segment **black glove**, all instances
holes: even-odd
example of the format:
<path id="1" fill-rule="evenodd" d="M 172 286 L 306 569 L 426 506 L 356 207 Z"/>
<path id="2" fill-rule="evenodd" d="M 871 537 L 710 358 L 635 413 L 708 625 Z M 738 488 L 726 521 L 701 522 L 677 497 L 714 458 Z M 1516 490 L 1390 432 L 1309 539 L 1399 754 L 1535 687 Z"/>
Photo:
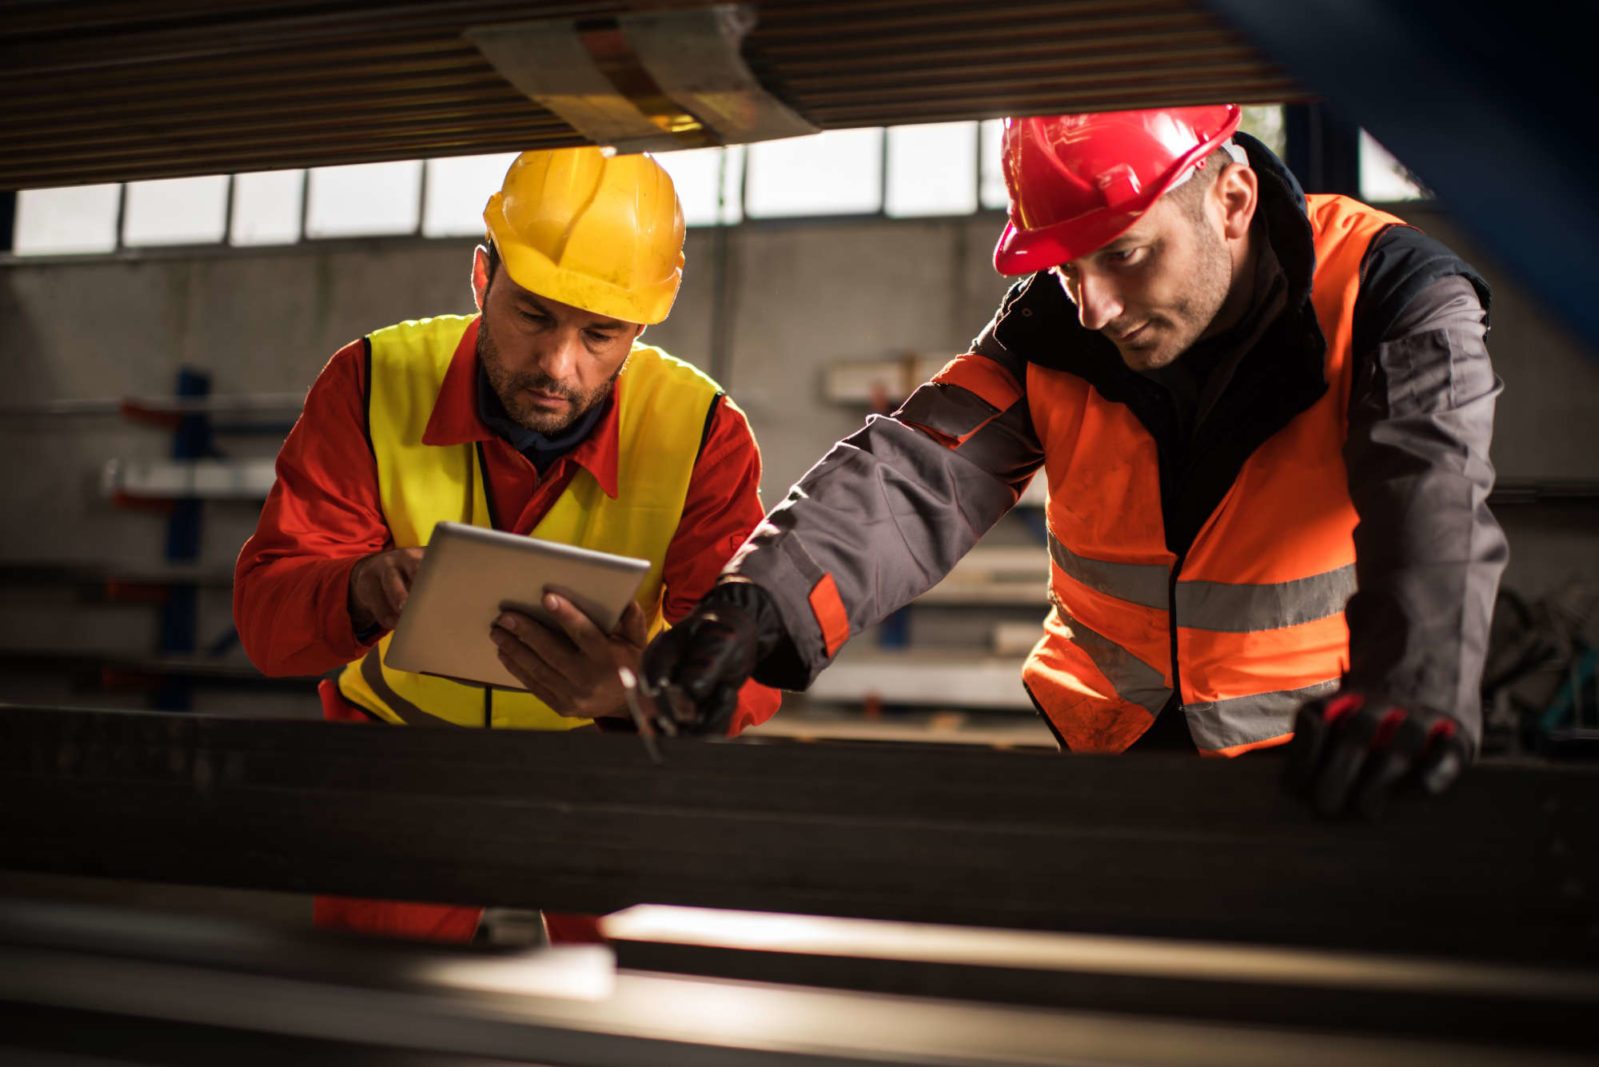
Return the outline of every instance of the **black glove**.
<path id="1" fill-rule="evenodd" d="M 724 582 L 716 586 L 686 619 L 657 636 L 646 649 L 641 663 L 646 688 L 656 696 L 658 713 L 670 716 L 682 731 L 694 734 L 725 734 L 736 708 L 739 692 L 762 658 L 787 637 L 775 608 L 760 587 L 748 582 Z"/>
<path id="2" fill-rule="evenodd" d="M 1431 796 L 1449 789 L 1472 758 L 1472 744 L 1462 723 L 1450 714 L 1404 707 L 1359 691 L 1343 690 L 1327 698 L 1308 702 L 1298 712 L 1293 740 L 1288 747 L 1287 783 L 1289 790 L 1306 796 L 1318 811 L 1329 816 L 1349 809 L 1373 819 L 1379 816 L 1396 787 L 1416 785 Z"/>

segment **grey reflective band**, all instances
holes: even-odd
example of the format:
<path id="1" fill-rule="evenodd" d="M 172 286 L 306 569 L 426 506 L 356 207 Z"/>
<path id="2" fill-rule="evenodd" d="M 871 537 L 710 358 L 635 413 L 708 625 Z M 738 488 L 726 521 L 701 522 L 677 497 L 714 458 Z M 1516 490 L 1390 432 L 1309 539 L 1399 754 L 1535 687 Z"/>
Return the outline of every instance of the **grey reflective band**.
<path id="1" fill-rule="evenodd" d="M 1327 572 L 1285 582 L 1253 584 L 1179 579 L 1176 588 L 1177 623 L 1182 627 L 1234 633 L 1279 629 L 1325 618 L 1342 612 L 1356 589 L 1355 567 L 1352 563 Z M 1170 609 L 1169 568 L 1160 564 L 1135 564 L 1098 560 L 1072 553 L 1051 531 L 1048 536 L 1050 555 L 1058 567 L 1072 579 L 1096 591 L 1141 606 L 1164 611 Z"/>
<path id="2" fill-rule="evenodd" d="M 1097 560 L 1078 555 L 1069 549 L 1050 531 L 1048 535 L 1049 548 L 1052 559 L 1068 576 L 1092 589 L 1131 603 L 1163 611 L 1168 610 L 1169 596 L 1170 568 L 1162 564 L 1135 564 Z"/>
<path id="3" fill-rule="evenodd" d="M 442 718 L 426 712 L 403 697 L 389 685 L 383 674 L 380 656 L 380 646 L 375 646 L 362 659 L 360 669 L 361 676 L 388 709 L 407 725 L 443 727 L 456 725 Z"/>
<path id="4" fill-rule="evenodd" d="M 1179 580 L 1176 592 L 1177 623 L 1181 627 L 1237 633 L 1279 629 L 1325 618 L 1342 612 L 1356 588 L 1355 567 L 1350 564 L 1333 570 L 1301 579 L 1269 584 L 1237 584 L 1206 581 Z"/>
<path id="5" fill-rule="evenodd" d="M 1275 738 L 1292 732 L 1295 714 L 1304 702 L 1332 693 L 1339 684 L 1338 679 L 1331 679 L 1298 689 L 1268 692 L 1210 702 L 1185 704 L 1184 708 L 1190 733 L 1199 749 L 1213 751 Z"/>
<path id="6" fill-rule="evenodd" d="M 1112 685 L 1120 698 L 1143 708 L 1153 716 L 1158 714 L 1171 697 L 1171 689 L 1166 684 L 1163 674 L 1114 641 L 1086 627 L 1056 606 L 1055 611 L 1060 621 L 1070 629 L 1072 642 L 1090 658 L 1094 665 Z"/>

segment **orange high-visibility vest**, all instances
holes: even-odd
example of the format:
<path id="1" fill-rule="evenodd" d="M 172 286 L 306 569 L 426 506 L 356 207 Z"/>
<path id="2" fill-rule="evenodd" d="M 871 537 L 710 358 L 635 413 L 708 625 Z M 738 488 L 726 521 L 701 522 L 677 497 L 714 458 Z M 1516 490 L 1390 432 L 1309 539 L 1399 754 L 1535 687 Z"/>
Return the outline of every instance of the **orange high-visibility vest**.
<path id="1" fill-rule="evenodd" d="M 1181 558 L 1165 545 L 1156 442 L 1126 406 L 1106 400 L 1080 377 L 1029 364 L 1026 385 L 1033 419 L 1046 458 L 1052 611 L 1023 671 L 1024 682 L 1072 751 L 1122 752 L 1146 731 L 1176 689 L 1192 738 L 1203 753 L 1231 755 L 1289 740 L 1295 711 L 1304 700 L 1333 690 L 1347 667 L 1348 633 L 1343 607 L 1355 589 L 1353 530 L 1357 522 L 1342 456 L 1353 371 L 1352 322 L 1364 252 L 1379 231 L 1403 221 L 1344 197 L 1319 195 L 1306 198 L 1317 258 L 1311 296 L 1325 342 L 1325 395 L 1255 450 Z"/>

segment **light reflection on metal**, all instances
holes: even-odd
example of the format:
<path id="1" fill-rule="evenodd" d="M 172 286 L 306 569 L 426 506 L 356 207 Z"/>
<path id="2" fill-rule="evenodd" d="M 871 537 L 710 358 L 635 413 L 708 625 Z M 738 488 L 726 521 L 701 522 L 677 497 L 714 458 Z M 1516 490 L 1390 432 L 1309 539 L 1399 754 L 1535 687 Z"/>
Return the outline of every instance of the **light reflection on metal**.
<path id="1" fill-rule="evenodd" d="M 431 960 L 417 965 L 412 976 L 427 984 L 461 991 L 598 1001 L 610 997 L 615 987 L 615 956 L 608 947 L 597 945 L 559 945 L 522 953 L 453 959 Z"/>
<path id="2" fill-rule="evenodd" d="M 1303 950 L 1212 942 L 1189 942 L 1067 933 L 1025 931 L 649 905 L 642 905 L 613 914 L 602 921 L 602 930 L 611 940 L 709 946 L 730 949 L 1040 970 L 1070 970 L 1114 974 L 1246 982 L 1282 982 L 1329 987 L 1431 991 L 1536 998 L 1555 995 L 1599 1002 L 1599 975 L 1409 956 L 1379 956 L 1349 952 Z"/>

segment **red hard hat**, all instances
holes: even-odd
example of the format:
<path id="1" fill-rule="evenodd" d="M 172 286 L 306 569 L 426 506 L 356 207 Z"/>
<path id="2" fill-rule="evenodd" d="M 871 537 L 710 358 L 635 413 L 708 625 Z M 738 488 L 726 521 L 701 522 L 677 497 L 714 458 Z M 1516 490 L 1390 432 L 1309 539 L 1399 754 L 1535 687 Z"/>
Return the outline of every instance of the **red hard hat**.
<path id="1" fill-rule="evenodd" d="M 1099 249 L 1119 235 L 1237 129 L 1242 113 L 1237 105 L 1219 105 L 1006 119 L 1002 152 L 1003 167 L 1009 198 L 1009 221 L 993 253 L 996 270 L 1003 275 L 1020 275 L 1056 266 Z"/>

